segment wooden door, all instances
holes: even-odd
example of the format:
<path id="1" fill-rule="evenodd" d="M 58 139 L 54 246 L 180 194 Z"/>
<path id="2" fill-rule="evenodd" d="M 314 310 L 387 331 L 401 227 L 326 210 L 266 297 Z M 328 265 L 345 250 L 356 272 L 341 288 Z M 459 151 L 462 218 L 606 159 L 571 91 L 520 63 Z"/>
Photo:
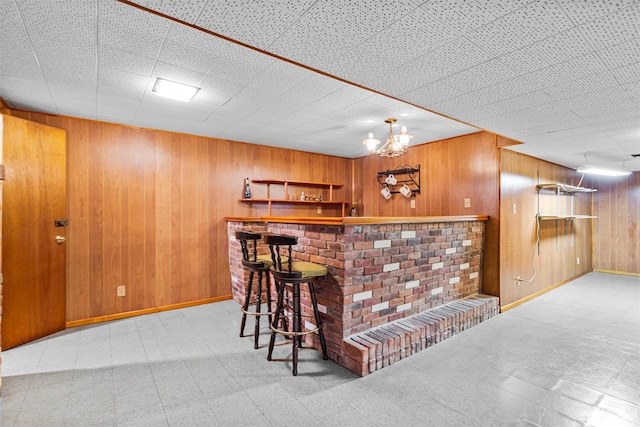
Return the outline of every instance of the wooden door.
<path id="1" fill-rule="evenodd" d="M 5 176 L 2 182 L 2 270 L 3 280 L 1 342 L 4 350 L 64 329 L 66 317 L 65 304 L 65 249 L 66 227 L 56 227 L 55 220 L 66 220 L 66 134 L 64 130 L 1 114 L 0 119 L 2 159 L 5 169 Z"/>

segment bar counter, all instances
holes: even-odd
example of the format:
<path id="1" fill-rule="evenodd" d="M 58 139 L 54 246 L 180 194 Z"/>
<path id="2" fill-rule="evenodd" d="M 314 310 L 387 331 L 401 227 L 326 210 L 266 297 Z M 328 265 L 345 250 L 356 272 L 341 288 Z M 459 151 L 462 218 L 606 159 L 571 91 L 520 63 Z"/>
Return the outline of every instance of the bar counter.
<path id="1" fill-rule="evenodd" d="M 328 274 L 316 287 L 330 359 L 361 375 L 365 375 L 375 370 L 378 362 L 372 362 L 376 349 L 380 355 L 379 366 L 390 363 L 390 348 L 362 343 L 358 337 L 380 327 L 459 300 L 478 295 L 481 290 L 482 251 L 486 216 L 463 216 L 409 217 L 225 217 L 228 224 L 230 266 L 233 298 L 239 303 L 243 301 L 247 276 L 241 262 L 242 258 L 240 246 L 235 239 L 235 232 L 241 229 L 253 231 L 293 235 L 298 237 L 298 244 L 294 249 L 294 259 L 322 264 L 328 268 Z M 491 313 L 497 313 L 497 299 L 491 299 Z M 259 254 L 268 254 L 268 248 L 261 244 Z"/>

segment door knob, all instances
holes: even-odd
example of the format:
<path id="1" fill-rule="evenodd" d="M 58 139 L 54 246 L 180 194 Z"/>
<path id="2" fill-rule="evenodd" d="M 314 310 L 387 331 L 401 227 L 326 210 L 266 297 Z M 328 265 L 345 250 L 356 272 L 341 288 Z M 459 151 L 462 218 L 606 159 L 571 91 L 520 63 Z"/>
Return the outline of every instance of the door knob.
<path id="1" fill-rule="evenodd" d="M 65 242 L 66 240 L 66 238 L 62 236 L 56 236 L 55 241 L 57 242 L 55 243 L 61 244 Z"/>

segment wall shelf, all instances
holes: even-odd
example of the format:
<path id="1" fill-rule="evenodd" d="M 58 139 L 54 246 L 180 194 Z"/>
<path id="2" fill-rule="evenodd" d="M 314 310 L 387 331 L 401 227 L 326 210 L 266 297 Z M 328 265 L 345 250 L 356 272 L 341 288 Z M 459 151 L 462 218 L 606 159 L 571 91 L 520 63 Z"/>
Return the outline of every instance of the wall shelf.
<path id="1" fill-rule="evenodd" d="M 586 188 L 577 186 L 567 185 L 569 184 L 551 183 L 553 184 L 539 184 L 536 186 L 538 191 L 541 190 L 555 190 L 556 192 L 569 193 L 581 193 L 596 192 L 597 189 Z"/>
<path id="2" fill-rule="evenodd" d="M 308 181 L 269 179 L 254 179 L 250 182 L 257 184 L 265 184 L 267 187 L 267 198 L 246 198 L 240 199 L 241 202 L 248 203 L 258 203 L 267 204 L 268 208 L 268 216 L 272 215 L 272 205 L 275 204 L 283 205 L 287 204 L 294 205 L 324 205 L 341 206 L 342 217 L 344 218 L 347 202 L 333 200 L 334 194 L 333 190 L 345 186 L 339 183 L 335 183 Z M 329 189 L 329 197 L 325 200 L 309 200 L 287 199 L 275 199 L 271 198 L 271 185 L 278 185 L 284 187 L 283 191 L 285 195 L 288 195 L 289 187 L 300 187 L 324 189 Z"/>
<path id="3" fill-rule="evenodd" d="M 570 212 L 566 214 L 561 214 L 558 212 L 559 198 L 561 194 L 565 194 L 572 196 L 576 193 L 589 193 L 596 192 L 597 189 L 588 188 L 559 183 L 550 183 L 546 184 L 541 184 L 535 185 L 538 193 L 543 190 L 552 190 L 556 195 L 556 214 L 546 213 L 542 213 L 540 212 L 536 214 L 537 218 L 541 220 L 567 220 L 590 219 L 594 219 L 598 216 L 573 214 L 574 207 L 573 198 L 571 199 Z"/>
<path id="4" fill-rule="evenodd" d="M 400 191 L 391 188 L 400 187 L 405 184 L 408 185 L 411 190 L 412 196 L 420 194 L 420 165 L 413 167 L 407 165 L 391 170 L 382 171 L 377 173 L 377 181 L 384 187 L 389 187 L 391 194 L 400 193 Z M 394 175 L 397 180 L 396 184 L 388 184 L 385 180 L 390 175 Z"/>
<path id="5" fill-rule="evenodd" d="M 596 219 L 597 217 L 598 216 L 584 215 L 555 215 L 542 213 L 538 213 L 537 216 L 540 220 L 566 220 L 589 219 Z"/>
<path id="6" fill-rule="evenodd" d="M 555 221 L 555 238 L 556 250 L 559 249 L 561 234 L 564 229 L 565 242 L 573 247 L 574 245 L 574 221 L 585 219 L 596 219 L 596 216 L 574 213 L 574 199 L 577 193 L 592 193 L 597 191 L 596 189 L 588 188 L 566 184 L 557 183 L 537 184 L 536 189 L 538 196 L 538 213 L 536 213 L 536 218 L 538 229 L 538 237 L 540 230 L 540 221 Z M 547 197 L 555 195 L 555 213 L 547 212 L 540 212 L 541 208 L 541 193 L 547 191 L 554 193 L 542 197 Z M 544 204 L 548 209 L 552 210 L 549 202 Z M 540 245 L 537 243 L 538 255 L 540 255 Z M 570 233 L 570 241 L 566 240 L 567 233 Z M 568 207 L 567 205 L 568 200 L 570 202 Z M 538 180 L 540 179 L 538 173 Z"/>

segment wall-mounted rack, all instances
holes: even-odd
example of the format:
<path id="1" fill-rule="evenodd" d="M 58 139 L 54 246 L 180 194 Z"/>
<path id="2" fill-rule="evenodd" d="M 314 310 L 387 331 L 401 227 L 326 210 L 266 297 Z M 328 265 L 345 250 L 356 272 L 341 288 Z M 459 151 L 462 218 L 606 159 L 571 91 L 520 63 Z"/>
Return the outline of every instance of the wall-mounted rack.
<path id="1" fill-rule="evenodd" d="M 377 177 L 378 182 L 384 187 L 389 187 L 390 193 L 400 193 L 400 191 L 395 189 L 401 187 L 405 184 L 410 187 L 413 196 L 420 194 L 420 165 L 413 167 L 406 165 L 405 166 L 399 167 L 395 169 L 378 172 Z M 397 181 L 395 185 L 388 184 L 385 180 L 390 175 L 394 175 Z"/>

